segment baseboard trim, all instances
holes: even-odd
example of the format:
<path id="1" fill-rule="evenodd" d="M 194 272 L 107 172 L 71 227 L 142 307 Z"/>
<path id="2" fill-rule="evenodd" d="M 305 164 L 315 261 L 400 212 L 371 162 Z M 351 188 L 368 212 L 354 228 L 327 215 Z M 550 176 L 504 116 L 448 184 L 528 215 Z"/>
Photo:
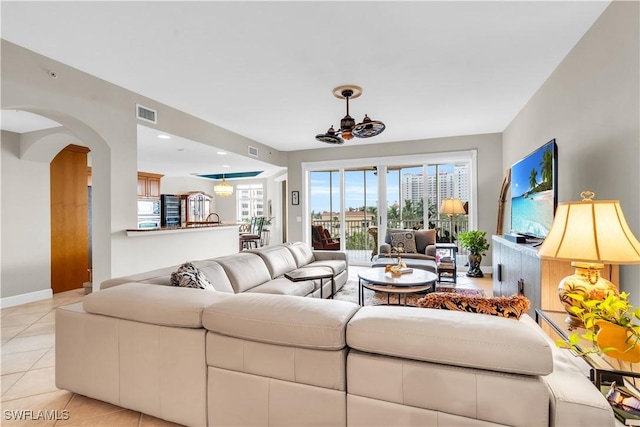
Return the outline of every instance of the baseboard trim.
<path id="1" fill-rule="evenodd" d="M 28 303 L 42 300 L 52 298 L 53 294 L 51 289 L 44 290 L 28 293 L 9 297 L 1 298 L 0 301 L 0 308 L 6 308 Z"/>

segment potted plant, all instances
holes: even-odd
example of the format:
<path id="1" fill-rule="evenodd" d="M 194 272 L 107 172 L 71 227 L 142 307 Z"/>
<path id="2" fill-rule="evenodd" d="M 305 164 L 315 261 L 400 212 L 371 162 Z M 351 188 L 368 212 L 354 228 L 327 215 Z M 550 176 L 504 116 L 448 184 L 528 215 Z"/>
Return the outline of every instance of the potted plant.
<path id="1" fill-rule="evenodd" d="M 613 292 L 602 298 L 586 299 L 580 294 L 569 294 L 574 299 L 582 306 L 574 306 L 570 309 L 583 323 L 586 330 L 582 335 L 574 333 L 569 336 L 569 343 L 561 340 L 555 343 L 560 347 L 569 348 L 581 354 L 602 352 L 609 356 L 634 363 L 640 362 L 640 325 L 635 323 L 640 317 L 640 309 L 631 305 L 628 300 L 629 293 L 623 292 L 619 294 Z M 585 348 L 580 342 L 580 337 L 594 344 L 591 348 Z"/>
<path id="2" fill-rule="evenodd" d="M 469 268 L 466 275 L 470 277 L 484 277 L 480 265 L 483 256 L 489 248 L 489 245 L 486 238 L 486 232 L 482 232 L 477 230 L 469 230 L 458 234 L 457 239 L 462 247 L 468 249 L 470 253 L 468 254 Z"/>

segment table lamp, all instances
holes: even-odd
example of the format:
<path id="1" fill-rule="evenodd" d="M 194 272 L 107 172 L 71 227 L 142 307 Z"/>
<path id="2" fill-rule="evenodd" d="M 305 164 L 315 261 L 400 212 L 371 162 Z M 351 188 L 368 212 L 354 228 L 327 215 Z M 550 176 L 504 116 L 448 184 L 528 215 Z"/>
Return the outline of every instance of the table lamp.
<path id="1" fill-rule="evenodd" d="M 575 269 L 575 273 L 562 279 L 558 288 L 559 297 L 565 309 L 569 314 L 567 321 L 572 327 L 582 326 L 582 322 L 570 309 L 574 306 L 586 308 L 581 302 L 568 295 L 577 294 L 586 299 L 603 299 L 611 293 L 617 293 L 616 287 L 608 280 L 600 276 L 599 270 L 603 268 L 605 263 L 612 264 L 640 264 L 640 244 L 630 229 L 623 214 L 619 201 L 607 200 L 593 200 L 595 194 L 589 190 L 581 193 L 582 201 L 577 201 L 558 204 L 551 230 L 538 250 L 538 255 L 543 259 L 569 260 Z"/>
<path id="2" fill-rule="evenodd" d="M 449 218 L 450 228 L 450 243 L 453 242 L 452 228 L 452 224 L 453 216 L 455 215 L 466 214 L 463 205 L 460 199 L 454 198 L 450 198 L 448 199 L 444 199 L 442 200 L 439 212 L 441 214 L 447 215 Z"/>

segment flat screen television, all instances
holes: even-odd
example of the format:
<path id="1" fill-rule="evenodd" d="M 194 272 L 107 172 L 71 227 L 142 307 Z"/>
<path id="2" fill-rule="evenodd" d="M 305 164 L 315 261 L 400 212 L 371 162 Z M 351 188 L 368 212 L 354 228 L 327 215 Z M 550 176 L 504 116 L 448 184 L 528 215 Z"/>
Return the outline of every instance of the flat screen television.
<path id="1" fill-rule="evenodd" d="M 533 238 L 544 239 L 549 232 L 553 221 L 557 203 L 557 146 L 554 138 L 511 166 L 511 233 Z"/>

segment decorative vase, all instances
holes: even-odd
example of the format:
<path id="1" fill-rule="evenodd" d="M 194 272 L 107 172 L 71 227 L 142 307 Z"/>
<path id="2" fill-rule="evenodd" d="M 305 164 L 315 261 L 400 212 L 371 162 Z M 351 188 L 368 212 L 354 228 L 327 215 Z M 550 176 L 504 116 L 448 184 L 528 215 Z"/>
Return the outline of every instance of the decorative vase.
<path id="1" fill-rule="evenodd" d="M 481 254 L 476 254 L 470 253 L 468 257 L 469 268 L 465 276 L 478 278 L 480 277 L 484 277 L 483 273 L 480 267 L 482 256 Z"/>
<path id="2" fill-rule="evenodd" d="M 594 323 L 599 327 L 596 337 L 598 346 L 601 350 L 610 349 L 603 352 L 608 356 L 632 363 L 640 362 L 640 345 L 636 344 L 636 339 L 628 329 L 622 326 L 603 320 L 598 320 Z"/>
<path id="3" fill-rule="evenodd" d="M 582 321 L 570 310 L 573 305 L 584 309 L 588 309 L 582 302 L 574 299 L 569 296 L 571 294 L 581 295 L 586 300 L 603 300 L 610 294 L 618 294 L 617 290 L 613 284 L 600 276 L 599 269 L 603 268 L 603 264 L 572 262 L 572 265 L 575 269 L 574 274 L 566 277 L 559 283 L 558 292 L 560 300 L 569 315 L 567 322 L 573 327 L 579 327 L 583 326 Z"/>

